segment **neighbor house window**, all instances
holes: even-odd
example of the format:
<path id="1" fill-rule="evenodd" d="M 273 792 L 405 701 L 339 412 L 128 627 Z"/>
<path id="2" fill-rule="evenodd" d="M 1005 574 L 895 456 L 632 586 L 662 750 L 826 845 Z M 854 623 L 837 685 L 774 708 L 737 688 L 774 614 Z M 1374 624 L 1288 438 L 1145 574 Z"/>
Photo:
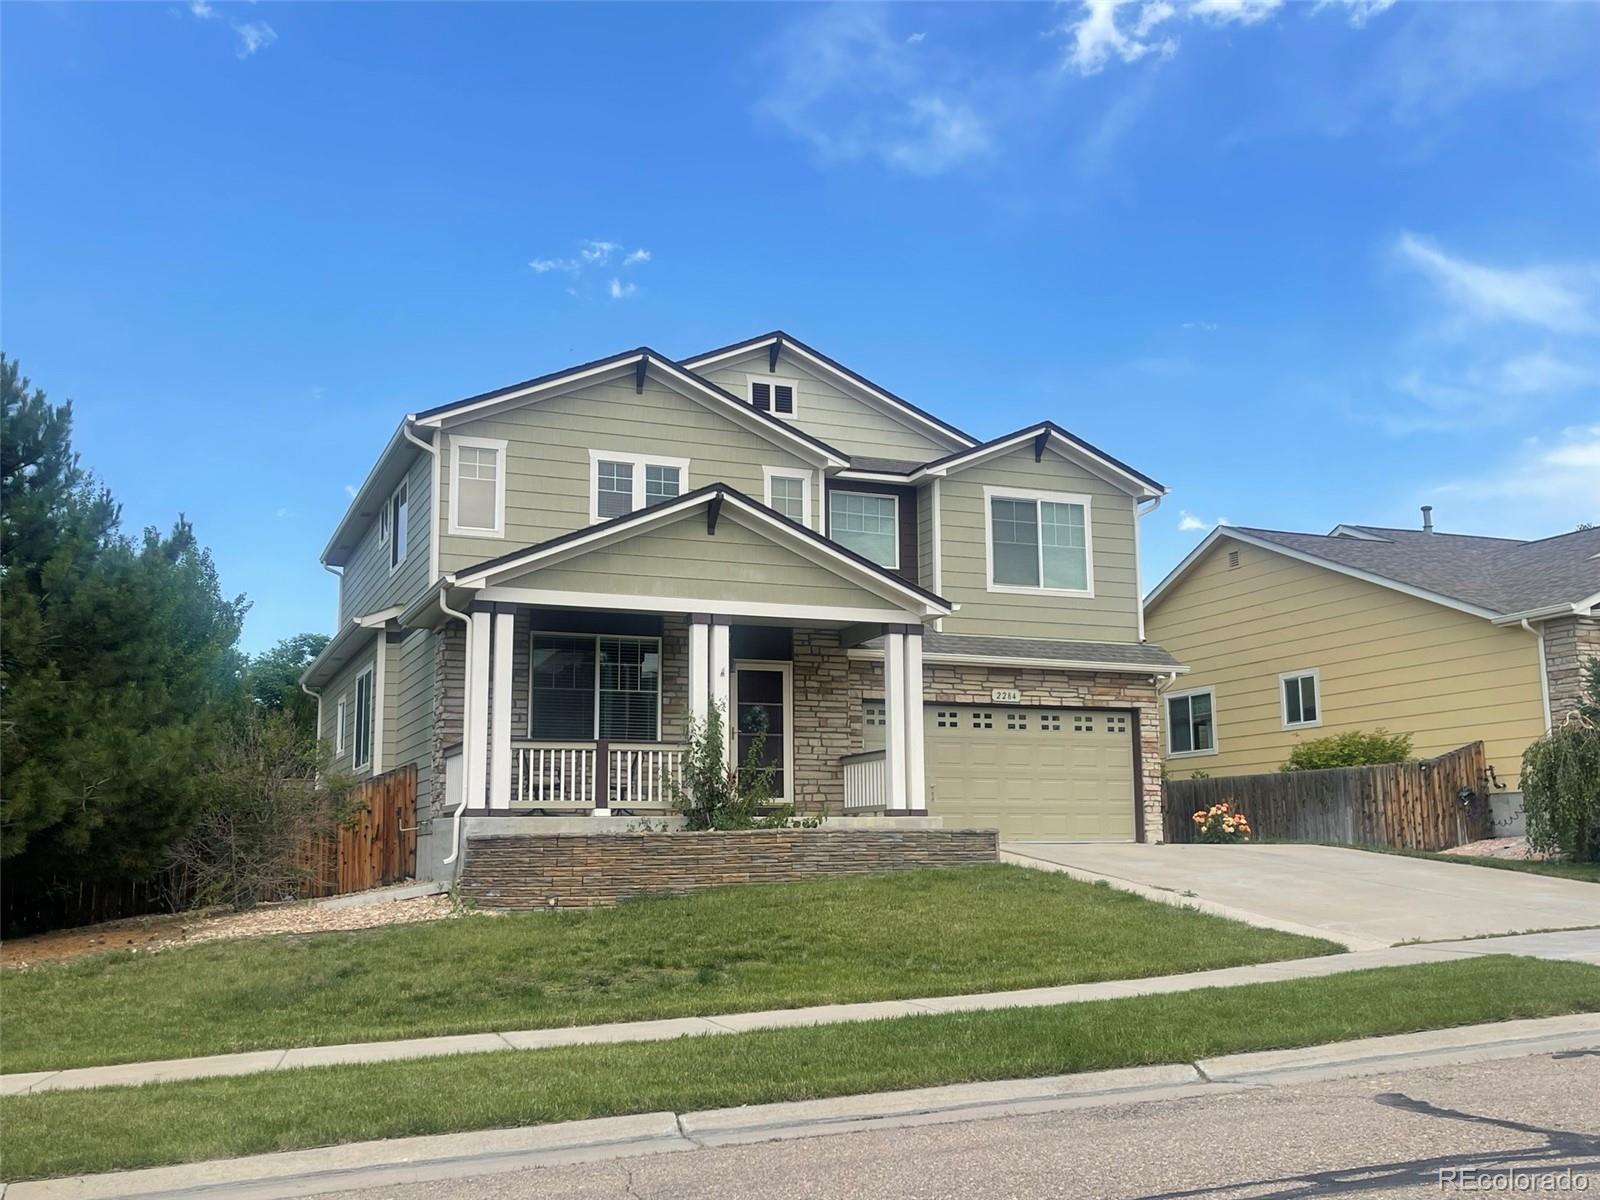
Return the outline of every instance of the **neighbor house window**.
<path id="1" fill-rule="evenodd" d="M 408 545 L 409 503 L 407 482 L 403 481 L 391 496 L 388 506 L 391 530 L 390 543 L 390 572 L 396 570 L 405 561 Z"/>
<path id="2" fill-rule="evenodd" d="M 371 766 L 373 753 L 375 692 L 375 669 L 369 666 L 357 677 L 355 691 L 355 721 L 353 735 L 354 756 L 353 767 L 358 770 Z"/>
<path id="3" fill-rule="evenodd" d="M 346 727 L 348 715 L 348 695 L 340 697 L 337 703 L 336 712 L 336 721 L 334 733 L 334 747 L 336 756 L 341 757 L 347 752 Z"/>
<path id="4" fill-rule="evenodd" d="M 452 437 L 451 442 L 451 483 L 450 532 L 478 536 L 504 536 L 504 525 L 506 458 L 506 442 L 501 440 L 461 437 Z"/>
<path id="5" fill-rule="evenodd" d="M 1211 688 L 1183 693 L 1167 695 L 1168 755 L 1199 754 L 1216 753 L 1216 743 L 1214 717 L 1214 695 Z"/>
<path id="6" fill-rule="evenodd" d="M 532 639 L 530 737 L 543 740 L 580 740 L 655 741 L 659 739 L 661 651 L 659 639 L 609 636 L 535 634 Z"/>
<path id="7" fill-rule="evenodd" d="M 1317 670 L 1289 672 L 1280 676 L 1282 722 L 1285 728 L 1313 726 L 1320 724 Z"/>
<path id="8" fill-rule="evenodd" d="M 623 515 L 673 499 L 684 492 L 689 460 L 591 450 L 591 522 Z"/>
<path id="9" fill-rule="evenodd" d="M 829 535 L 834 541 L 882 566 L 892 569 L 899 567 L 898 540 L 898 497 L 894 495 L 833 490 L 829 495 Z"/>
<path id="10" fill-rule="evenodd" d="M 811 526 L 811 472 L 767 467 L 764 471 L 767 505 L 792 520 L 807 526 Z"/>
<path id="11" fill-rule="evenodd" d="M 1050 493 L 1008 492 L 985 488 L 990 591 L 1036 591 L 1049 594 L 1092 596 L 1092 579 L 1089 518 L 1091 502 L 1087 496 Z"/>
<path id="12" fill-rule="evenodd" d="M 791 379 L 782 379 L 766 377 L 752 377 L 748 379 L 750 404 L 756 409 L 786 416 L 794 415 L 796 408 L 797 382 Z"/>

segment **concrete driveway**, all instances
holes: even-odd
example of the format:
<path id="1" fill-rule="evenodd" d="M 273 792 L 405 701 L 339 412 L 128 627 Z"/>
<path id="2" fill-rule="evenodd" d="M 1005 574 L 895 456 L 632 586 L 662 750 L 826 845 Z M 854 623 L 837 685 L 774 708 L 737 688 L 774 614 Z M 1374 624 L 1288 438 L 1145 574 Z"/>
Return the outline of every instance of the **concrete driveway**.
<path id="1" fill-rule="evenodd" d="M 1416 940 L 1432 941 L 1550 929 L 1600 925 L 1600 885 L 1509 871 L 1340 848 L 1284 845 L 1150 845 L 1016 842 L 1001 844 L 1002 858 L 1038 868 L 1062 870 L 1079 877 L 1103 878 L 1117 886 L 1167 900 L 1182 898 L 1198 907 L 1257 924 L 1320 935 L 1361 950 Z"/>

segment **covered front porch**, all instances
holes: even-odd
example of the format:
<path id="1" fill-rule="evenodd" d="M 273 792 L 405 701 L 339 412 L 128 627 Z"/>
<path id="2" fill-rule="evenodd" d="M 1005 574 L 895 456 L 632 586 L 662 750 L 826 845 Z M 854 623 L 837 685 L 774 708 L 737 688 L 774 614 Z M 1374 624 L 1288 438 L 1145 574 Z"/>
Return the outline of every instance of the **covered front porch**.
<path id="1" fill-rule="evenodd" d="M 724 714 L 723 760 L 741 764 L 759 739 L 762 763 L 773 770 L 773 799 L 803 812 L 925 814 L 921 685 L 923 623 L 950 610 L 940 598 L 854 557 L 737 493 L 706 488 L 711 495 L 689 496 L 487 564 L 450 582 L 438 601 L 441 616 L 460 621 L 459 684 L 447 674 L 443 688 L 460 696 L 458 728 L 442 723 L 445 802 L 450 812 L 478 817 L 659 817 L 673 812 L 690 728 L 703 725 L 714 707 Z M 848 704 L 848 650 L 880 637 L 885 651 L 883 749 L 862 755 L 861 714 Z M 626 574 L 631 591 L 621 592 L 616 577 Z"/>

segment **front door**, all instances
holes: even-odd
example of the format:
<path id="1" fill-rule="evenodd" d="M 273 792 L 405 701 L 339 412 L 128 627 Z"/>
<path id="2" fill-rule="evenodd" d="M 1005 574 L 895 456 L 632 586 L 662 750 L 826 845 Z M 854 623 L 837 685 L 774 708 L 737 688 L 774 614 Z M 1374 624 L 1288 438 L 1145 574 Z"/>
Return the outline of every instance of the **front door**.
<path id="1" fill-rule="evenodd" d="M 737 764 L 742 766 L 756 742 L 764 734 L 759 762 L 773 769 L 771 791 L 773 800 L 789 801 L 792 770 L 792 705 L 790 664 L 777 662 L 741 662 L 736 665 L 734 696 Z"/>

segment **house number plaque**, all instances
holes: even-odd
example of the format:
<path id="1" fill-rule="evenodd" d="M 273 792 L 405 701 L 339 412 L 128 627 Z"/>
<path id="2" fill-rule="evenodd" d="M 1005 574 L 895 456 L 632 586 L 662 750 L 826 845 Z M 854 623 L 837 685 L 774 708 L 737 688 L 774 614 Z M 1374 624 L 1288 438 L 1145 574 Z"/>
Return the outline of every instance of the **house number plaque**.
<path id="1" fill-rule="evenodd" d="M 991 700 L 995 703 L 1020 703 L 1021 694 L 1019 689 L 1009 688 L 996 688 L 991 690 Z"/>

